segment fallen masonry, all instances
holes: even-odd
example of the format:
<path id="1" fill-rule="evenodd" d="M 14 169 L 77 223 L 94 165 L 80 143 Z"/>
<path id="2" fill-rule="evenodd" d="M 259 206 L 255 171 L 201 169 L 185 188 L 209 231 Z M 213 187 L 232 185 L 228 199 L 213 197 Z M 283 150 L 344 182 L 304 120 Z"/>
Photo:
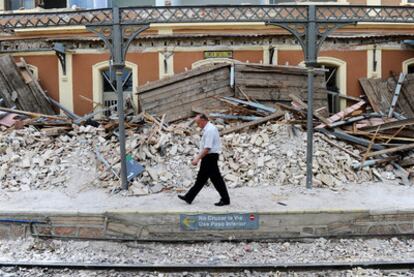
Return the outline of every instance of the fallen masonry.
<path id="1" fill-rule="evenodd" d="M 219 129 L 222 136 L 223 150 L 219 163 L 228 187 L 304 186 L 306 178 L 306 163 L 307 131 L 305 127 L 308 105 L 305 101 L 305 69 L 299 67 L 238 64 L 219 64 L 212 66 L 198 68 L 141 87 L 138 93 L 139 105 L 145 111 L 137 112 L 130 98 L 126 98 L 126 144 L 127 160 L 138 169 L 131 177 L 129 195 L 144 195 L 166 191 L 186 191 L 194 182 L 198 170 L 189 162 L 197 152 L 201 132 L 191 125 L 191 116 L 200 112 L 206 113 Z M 6 191 L 21 191 L 59 189 L 75 192 L 95 188 L 103 188 L 110 192 L 119 191 L 120 162 L 119 135 L 117 113 L 110 107 L 96 110 L 82 117 L 68 111 L 58 103 L 50 101 L 67 116 L 49 115 L 16 108 L 5 102 L 7 107 L 0 107 L 0 187 Z M 367 96 L 358 98 L 338 95 L 349 101 L 348 107 L 336 113 L 329 113 L 324 101 L 315 102 L 313 117 L 315 129 L 313 159 L 313 186 L 335 189 L 339 184 L 394 180 L 403 185 L 412 185 L 414 174 L 414 119 L 405 117 L 410 115 L 408 108 L 403 110 L 397 97 L 400 89 L 405 97 L 414 77 L 409 73 L 405 82 L 396 86 L 394 95 L 389 91 L 381 91 L 372 80 L 361 82 Z M 327 93 L 319 71 L 316 96 L 321 97 Z M 206 81 L 217 78 L 222 80 L 219 87 L 203 88 Z M 266 76 L 267 80 L 286 79 L 290 81 L 260 83 L 259 76 Z M 231 82 L 233 68 L 240 86 L 232 88 Z M 50 100 L 40 86 L 36 83 L 41 95 Z M 392 99 L 391 103 L 383 103 L 382 98 Z M 193 87 L 201 90 L 194 95 Z M 176 91 L 177 83 L 182 89 Z M 376 104 L 382 102 L 381 110 Z"/>
<path id="2" fill-rule="evenodd" d="M 111 191 L 119 186 L 119 181 L 115 174 L 96 158 L 96 148 L 117 173 L 120 168 L 118 142 L 116 136 L 108 136 L 104 127 L 82 126 L 73 125 L 71 131 L 57 136 L 48 136 L 31 126 L 19 130 L 3 129 L 0 133 L 0 171 L 1 189 L 8 191 L 47 189 L 75 186 L 81 190 L 95 187 L 106 188 Z M 224 135 L 222 139 L 223 149 L 220 161 L 222 173 L 230 188 L 247 186 L 251 187 L 287 185 L 303 186 L 305 182 L 306 162 L 306 132 L 297 129 L 294 137 L 289 130 L 292 126 L 284 120 L 261 125 L 256 129 Z M 131 194 L 142 195 L 164 191 L 183 191 L 193 184 L 197 170 L 190 163 L 192 157 L 197 152 L 200 130 L 189 130 L 189 120 L 169 125 L 169 131 L 157 131 L 149 140 L 148 135 L 154 132 L 154 126 L 157 130 L 157 124 L 146 123 L 135 129 L 127 129 L 127 152 L 146 168 L 144 173 L 132 181 L 130 188 Z M 357 161 L 354 157 L 329 143 L 324 134 L 316 134 L 313 170 L 315 186 L 333 188 L 340 183 L 376 180 L 375 173 L 386 179 L 395 179 L 396 175 L 392 167 L 365 167 L 361 170 L 354 170 L 352 166 Z M 340 141 L 335 141 L 335 144 L 358 156 L 362 153 L 359 149 Z M 215 122 L 220 130 L 224 130 L 227 124 L 222 120 L 216 118 Z"/>

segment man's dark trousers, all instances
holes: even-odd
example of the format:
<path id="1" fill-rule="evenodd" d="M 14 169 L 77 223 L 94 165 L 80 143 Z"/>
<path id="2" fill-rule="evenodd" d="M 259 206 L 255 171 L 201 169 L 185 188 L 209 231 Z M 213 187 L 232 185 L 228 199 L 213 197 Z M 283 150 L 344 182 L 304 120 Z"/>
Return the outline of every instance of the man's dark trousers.
<path id="1" fill-rule="evenodd" d="M 206 183 L 209 178 L 212 182 L 215 188 L 221 196 L 221 200 L 226 203 L 230 203 L 229 195 L 224 181 L 219 170 L 218 166 L 218 162 L 219 154 L 211 153 L 213 154 L 207 154 L 201 161 L 200 169 L 198 173 L 196 181 L 193 187 L 189 190 L 185 196 L 186 200 L 191 203 Z"/>

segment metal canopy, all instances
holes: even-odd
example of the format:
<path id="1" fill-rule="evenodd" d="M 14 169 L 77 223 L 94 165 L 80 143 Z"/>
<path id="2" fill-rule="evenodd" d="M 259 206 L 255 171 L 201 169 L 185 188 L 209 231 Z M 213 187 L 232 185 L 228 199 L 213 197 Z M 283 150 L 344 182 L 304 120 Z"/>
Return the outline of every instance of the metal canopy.
<path id="1" fill-rule="evenodd" d="M 227 23 L 236 22 L 263 22 L 281 27 L 287 30 L 296 37 L 303 49 L 308 72 L 307 154 L 307 177 L 306 184 L 307 188 L 312 188 L 313 132 L 313 88 L 314 68 L 317 64 L 318 50 L 328 35 L 342 26 L 362 22 L 414 23 L 414 7 L 388 6 L 349 6 L 327 5 L 280 5 L 248 6 L 224 5 L 220 6 L 185 6 L 163 7 L 133 7 L 78 11 L 49 12 L 37 13 L 6 13 L 0 15 L 0 28 L 6 31 L 12 29 L 85 25 L 90 30 L 98 35 L 105 43 L 111 54 L 111 67 L 116 73 L 118 101 L 121 166 L 121 180 L 123 190 L 128 188 L 126 172 L 124 116 L 123 109 L 122 73 L 125 66 L 125 57 L 129 46 L 133 39 L 148 28 L 151 23 L 200 23 L 223 22 Z"/>
<path id="2" fill-rule="evenodd" d="M 256 22 L 277 21 L 295 23 L 308 23 L 308 5 L 279 5 L 249 6 L 223 5 L 221 6 L 188 6 L 166 7 L 149 7 L 119 8 L 120 18 L 120 24 L 129 24 L 172 23 L 197 23 L 220 22 Z M 9 29 L 85 25 L 107 25 L 112 26 L 113 8 L 92 10 L 32 13 L 5 13 L 0 16 L 0 27 Z M 328 5 L 322 6 L 316 5 L 316 21 L 322 23 L 337 23 L 353 21 L 364 22 L 414 23 L 414 7 L 388 6 L 350 6 Z"/>

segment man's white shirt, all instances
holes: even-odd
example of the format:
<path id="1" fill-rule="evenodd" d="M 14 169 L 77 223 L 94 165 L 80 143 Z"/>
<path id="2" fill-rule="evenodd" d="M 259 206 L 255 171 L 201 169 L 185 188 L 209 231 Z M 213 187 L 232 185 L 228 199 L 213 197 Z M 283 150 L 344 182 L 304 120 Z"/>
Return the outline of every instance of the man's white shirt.
<path id="1" fill-rule="evenodd" d="M 210 149 L 208 153 L 211 154 L 211 153 L 215 153 L 219 154 L 221 150 L 221 145 L 219 133 L 217 128 L 211 123 L 209 122 L 204 126 L 202 136 L 200 143 L 200 153 L 204 148 L 208 148 Z"/>

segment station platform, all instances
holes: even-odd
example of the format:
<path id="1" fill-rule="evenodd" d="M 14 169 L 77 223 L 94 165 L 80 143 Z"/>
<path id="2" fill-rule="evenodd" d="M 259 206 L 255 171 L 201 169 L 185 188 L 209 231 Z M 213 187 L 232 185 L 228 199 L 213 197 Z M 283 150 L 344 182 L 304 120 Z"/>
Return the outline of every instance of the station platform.
<path id="1" fill-rule="evenodd" d="M 323 188 L 316 188 L 309 190 L 304 187 L 250 187 L 229 189 L 232 205 L 220 207 L 213 206 L 220 199 L 213 187 L 204 188 L 191 206 L 177 198 L 177 192 L 165 192 L 143 196 L 127 196 L 120 194 L 109 194 L 103 190 L 73 191 L 26 191 L 0 194 L 0 238 L 12 239 L 30 236 L 40 237 L 122 240 L 157 241 L 195 241 L 280 239 L 330 237 L 343 237 L 373 235 L 414 235 L 414 187 L 402 186 L 395 183 L 365 183 L 361 184 L 347 184 L 334 190 Z"/>

